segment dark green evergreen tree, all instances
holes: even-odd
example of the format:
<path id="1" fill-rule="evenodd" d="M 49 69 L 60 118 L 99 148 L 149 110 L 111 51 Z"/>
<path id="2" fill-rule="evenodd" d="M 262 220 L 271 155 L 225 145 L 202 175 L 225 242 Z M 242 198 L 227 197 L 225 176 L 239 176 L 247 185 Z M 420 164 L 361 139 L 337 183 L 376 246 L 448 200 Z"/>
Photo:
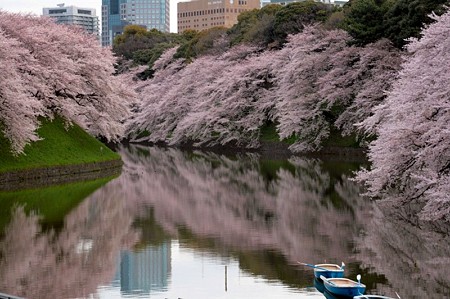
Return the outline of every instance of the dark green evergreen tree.
<path id="1" fill-rule="evenodd" d="M 342 27 L 354 38 L 354 43 L 358 45 L 363 45 L 374 42 L 384 37 L 390 39 L 397 48 L 401 48 L 407 43 L 407 39 L 413 37 L 420 37 L 420 33 L 424 26 L 432 22 L 432 20 L 428 15 L 434 12 L 440 16 L 445 10 L 444 4 L 449 0 L 350 0 L 346 5 L 344 9 L 344 19 Z"/>
<path id="2" fill-rule="evenodd" d="M 314 23 L 321 22 L 321 23 L 325 22 L 334 10 L 334 7 L 331 5 L 309 0 L 307 1 L 297 2 L 291 3 L 283 7 L 275 14 L 274 31 L 275 40 L 284 41 L 288 34 L 295 34 L 301 32 L 305 26 L 310 25 Z"/>
<path id="3" fill-rule="evenodd" d="M 433 12 L 440 15 L 445 11 L 443 4 L 448 3 L 448 0 L 397 0 L 385 15 L 384 19 L 385 33 L 385 37 L 389 38 L 397 48 L 402 48 L 407 43 L 406 39 L 412 37 L 420 37 L 420 33 L 425 24 L 430 24 L 433 20 L 427 16 Z"/>
<path id="4" fill-rule="evenodd" d="M 363 45 L 377 41 L 384 36 L 385 27 L 384 22 L 384 17 L 392 4 L 392 0 L 350 0 L 345 6 L 344 11 L 345 19 L 344 17 L 343 27 L 354 39 L 354 43 L 358 45 Z"/>

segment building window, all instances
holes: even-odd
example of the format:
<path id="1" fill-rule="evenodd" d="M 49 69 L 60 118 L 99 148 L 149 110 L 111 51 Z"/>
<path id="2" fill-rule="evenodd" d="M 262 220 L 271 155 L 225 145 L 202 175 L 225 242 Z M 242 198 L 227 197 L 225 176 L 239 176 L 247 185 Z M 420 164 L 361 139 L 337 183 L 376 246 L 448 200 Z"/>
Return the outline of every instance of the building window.
<path id="1" fill-rule="evenodd" d="M 49 10 L 49 14 L 60 14 L 65 13 L 68 11 L 65 9 L 56 9 L 54 10 Z"/>
<path id="2" fill-rule="evenodd" d="M 89 10 L 84 10 L 78 9 L 78 13 L 81 14 L 91 15 L 91 11 Z"/>

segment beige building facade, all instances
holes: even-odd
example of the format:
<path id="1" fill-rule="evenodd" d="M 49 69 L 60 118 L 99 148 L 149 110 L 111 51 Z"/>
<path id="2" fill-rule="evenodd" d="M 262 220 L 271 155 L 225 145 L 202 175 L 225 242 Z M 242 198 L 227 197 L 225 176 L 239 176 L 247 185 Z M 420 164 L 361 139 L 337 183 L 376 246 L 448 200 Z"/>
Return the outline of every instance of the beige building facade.
<path id="1" fill-rule="evenodd" d="M 177 15 L 178 27 L 178 32 L 182 32 L 189 29 L 197 30 L 199 31 L 217 26 L 230 27 L 237 23 L 237 17 L 240 13 L 257 8 L 260 8 L 260 0 L 194 0 L 196 1 L 184 2 L 179 2 L 177 5 L 178 11 Z"/>

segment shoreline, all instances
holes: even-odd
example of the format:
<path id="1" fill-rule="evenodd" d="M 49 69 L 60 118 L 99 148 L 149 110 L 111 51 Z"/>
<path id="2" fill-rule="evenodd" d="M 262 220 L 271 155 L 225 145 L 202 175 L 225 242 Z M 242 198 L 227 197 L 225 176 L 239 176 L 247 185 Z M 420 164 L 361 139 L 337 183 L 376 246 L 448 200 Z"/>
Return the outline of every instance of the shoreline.
<path id="1" fill-rule="evenodd" d="M 80 164 L 76 164 L 57 166 L 52 166 L 29 169 L 17 170 L 9 172 L 0 173 L 0 192 L 5 191 L 13 191 L 25 189 L 30 189 L 38 187 L 46 187 L 48 186 L 95 179 L 107 177 L 111 176 L 115 176 L 121 173 L 123 162 L 120 158 L 113 160 Z"/>
<path id="2" fill-rule="evenodd" d="M 198 147 L 191 144 L 171 145 L 161 142 L 156 143 L 148 142 L 132 142 L 125 140 L 118 144 L 108 144 L 108 147 L 114 150 L 120 145 L 129 146 L 133 145 L 150 147 L 155 146 L 165 148 L 171 148 L 194 151 L 196 150 L 212 152 L 217 154 L 232 155 L 242 153 L 253 153 L 260 154 L 262 158 L 281 159 L 287 159 L 293 156 L 312 158 L 318 158 L 324 160 L 334 160 L 354 162 L 368 162 L 368 158 L 366 153 L 367 149 L 363 148 L 340 147 L 334 146 L 325 147 L 318 151 L 314 152 L 310 152 L 294 153 L 288 149 L 289 145 L 285 143 L 281 142 L 262 141 L 259 148 L 246 148 L 228 144 L 229 145 L 201 146 Z"/>
<path id="3" fill-rule="evenodd" d="M 0 173 L 0 191 L 9 191 L 74 182 L 77 181 L 95 179 L 120 174 L 123 162 L 120 158 L 112 160 L 87 163 L 40 167 L 29 169 L 14 170 Z M 316 152 L 294 153 L 288 149 L 289 145 L 282 142 L 272 142 L 268 141 L 262 142 L 260 148 L 246 148 L 233 145 L 217 146 L 206 146 L 196 147 L 191 144 L 187 144 L 172 146 L 162 143 L 138 142 L 131 142 L 124 140 L 120 143 L 105 143 L 106 146 L 114 151 L 121 145 L 128 146 L 136 145 L 141 146 L 171 148 L 176 148 L 181 150 L 196 151 L 194 150 L 206 151 L 226 155 L 232 155 L 246 153 L 255 153 L 261 155 L 261 158 L 274 159 L 288 159 L 293 156 L 298 156 L 310 158 L 317 158 L 325 161 L 334 160 L 353 162 L 368 162 L 365 149 L 360 148 L 328 147 Z"/>

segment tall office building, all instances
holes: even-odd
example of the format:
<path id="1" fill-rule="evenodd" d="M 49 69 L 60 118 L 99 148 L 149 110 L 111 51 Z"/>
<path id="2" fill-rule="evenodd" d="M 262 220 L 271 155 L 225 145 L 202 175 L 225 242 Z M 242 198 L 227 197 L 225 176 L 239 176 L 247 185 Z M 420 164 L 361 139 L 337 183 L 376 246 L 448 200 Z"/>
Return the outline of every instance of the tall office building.
<path id="1" fill-rule="evenodd" d="M 170 32 L 169 5 L 169 0 L 102 0 L 102 45 L 107 46 L 111 45 L 115 36 L 122 33 L 125 26 L 131 24 L 143 26 L 149 29 L 156 29 L 165 32 Z"/>
<path id="2" fill-rule="evenodd" d="M 91 8 L 82 8 L 74 6 L 64 6 L 64 4 L 60 4 L 56 7 L 50 8 L 43 8 L 43 15 L 49 17 L 54 18 L 57 23 L 80 26 L 90 33 L 98 36 L 99 32 L 99 22 L 98 18 L 96 14 L 96 10 Z"/>
<path id="3" fill-rule="evenodd" d="M 157 246 L 148 246 L 136 252 L 130 251 L 125 251 L 121 253 L 120 267 L 119 271 L 116 275 L 116 282 L 120 280 L 120 284 L 121 292 L 125 295 L 144 295 L 148 298 L 148 294 L 155 292 L 160 292 L 166 290 L 168 286 L 171 273 L 171 242 L 167 241 Z"/>
<path id="4" fill-rule="evenodd" d="M 179 2 L 177 5 L 178 10 L 177 14 L 178 18 L 178 33 L 188 29 L 201 30 L 208 29 L 216 26 L 231 27 L 237 23 L 237 16 L 244 11 L 260 8 L 260 0 L 194 0 L 196 1 L 184 2 Z"/>

